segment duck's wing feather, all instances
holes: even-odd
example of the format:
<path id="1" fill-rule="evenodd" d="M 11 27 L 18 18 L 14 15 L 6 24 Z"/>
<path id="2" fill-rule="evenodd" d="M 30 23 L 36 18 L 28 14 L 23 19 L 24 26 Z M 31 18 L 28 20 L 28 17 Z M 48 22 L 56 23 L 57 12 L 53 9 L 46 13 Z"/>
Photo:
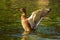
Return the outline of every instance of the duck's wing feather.
<path id="1" fill-rule="evenodd" d="M 40 9 L 38 10 L 37 10 L 33 12 L 32 12 L 31 16 L 27 19 L 29 22 L 31 26 L 31 28 L 34 28 L 35 30 L 36 27 L 40 22 L 47 13 L 43 13 L 48 10 L 43 9 Z"/>
<path id="2" fill-rule="evenodd" d="M 29 16 L 28 20 L 31 26 L 31 28 L 36 28 L 37 25 L 41 18 L 40 15 L 41 17 L 41 9 L 40 9 L 38 10 L 37 10 L 33 12 L 32 13 L 30 17 Z"/>

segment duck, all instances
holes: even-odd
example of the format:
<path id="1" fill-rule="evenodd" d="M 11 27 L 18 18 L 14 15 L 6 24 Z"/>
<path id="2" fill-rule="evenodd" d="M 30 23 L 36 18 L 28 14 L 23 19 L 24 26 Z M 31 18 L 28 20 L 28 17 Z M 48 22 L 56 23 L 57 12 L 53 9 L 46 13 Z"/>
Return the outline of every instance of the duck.
<path id="1" fill-rule="evenodd" d="M 22 26 L 25 31 L 29 31 L 36 30 L 36 29 L 40 22 L 43 18 L 44 17 L 50 12 L 50 8 L 45 8 L 36 10 L 31 13 L 30 17 L 27 18 L 26 11 L 26 9 L 24 8 L 20 8 L 19 10 L 21 13 L 21 22 Z"/>

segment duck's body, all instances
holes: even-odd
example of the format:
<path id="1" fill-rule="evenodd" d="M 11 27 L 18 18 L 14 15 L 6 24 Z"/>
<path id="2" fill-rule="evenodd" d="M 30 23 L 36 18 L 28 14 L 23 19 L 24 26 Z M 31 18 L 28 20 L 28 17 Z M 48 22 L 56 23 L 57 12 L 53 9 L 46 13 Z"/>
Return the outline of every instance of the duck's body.
<path id="1" fill-rule="evenodd" d="M 21 22 L 23 27 L 25 31 L 30 31 L 31 29 L 31 27 L 29 23 L 25 14 L 23 13 L 21 16 Z"/>
<path id="2" fill-rule="evenodd" d="M 21 22 L 23 27 L 25 31 L 31 31 L 31 25 L 29 23 L 27 19 L 26 12 L 24 8 L 21 8 L 20 11 L 22 12 L 21 17 Z"/>
<path id="3" fill-rule="evenodd" d="M 31 16 L 28 18 L 26 16 L 26 10 L 23 8 L 20 9 L 20 10 L 22 14 L 21 15 L 21 22 L 23 27 L 25 31 L 31 31 L 33 28 L 33 30 L 36 29 L 37 25 L 38 26 L 40 19 L 42 19 L 42 17 L 46 16 L 50 10 L 50 9 L 47 8 L 45 9 L 40 10 L 40 9 L 33 12 Z"/>

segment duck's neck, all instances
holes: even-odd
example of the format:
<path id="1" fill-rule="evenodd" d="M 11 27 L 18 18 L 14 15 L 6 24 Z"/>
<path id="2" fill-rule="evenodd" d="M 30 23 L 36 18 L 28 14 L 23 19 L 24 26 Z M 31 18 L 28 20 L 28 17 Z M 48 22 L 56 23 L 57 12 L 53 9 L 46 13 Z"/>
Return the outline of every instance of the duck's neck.
<path id="1" fill-rule="evenodd" d="M 21 17 L 21 19 L 25 20 L 27 17 L 26 18 L 26 13 L 24 12 L 22 12 Z"/>

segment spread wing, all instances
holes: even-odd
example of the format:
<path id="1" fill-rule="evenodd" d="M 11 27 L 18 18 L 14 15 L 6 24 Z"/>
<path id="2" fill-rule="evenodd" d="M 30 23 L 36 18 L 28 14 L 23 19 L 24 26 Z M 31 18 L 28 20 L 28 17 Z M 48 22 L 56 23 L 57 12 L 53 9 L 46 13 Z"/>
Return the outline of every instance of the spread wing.
<path id="1" fill-rule="evenodd" d="M 45 16 L 46 16 L 49 10 L 50 9 L 41 9 L 37 10 L 33 12 L 32 12 L 31 16 L 27 19 L 29 22 L 31 26 L 31 28 L 34 28 L 35 29 L 43 18 Z"/>

